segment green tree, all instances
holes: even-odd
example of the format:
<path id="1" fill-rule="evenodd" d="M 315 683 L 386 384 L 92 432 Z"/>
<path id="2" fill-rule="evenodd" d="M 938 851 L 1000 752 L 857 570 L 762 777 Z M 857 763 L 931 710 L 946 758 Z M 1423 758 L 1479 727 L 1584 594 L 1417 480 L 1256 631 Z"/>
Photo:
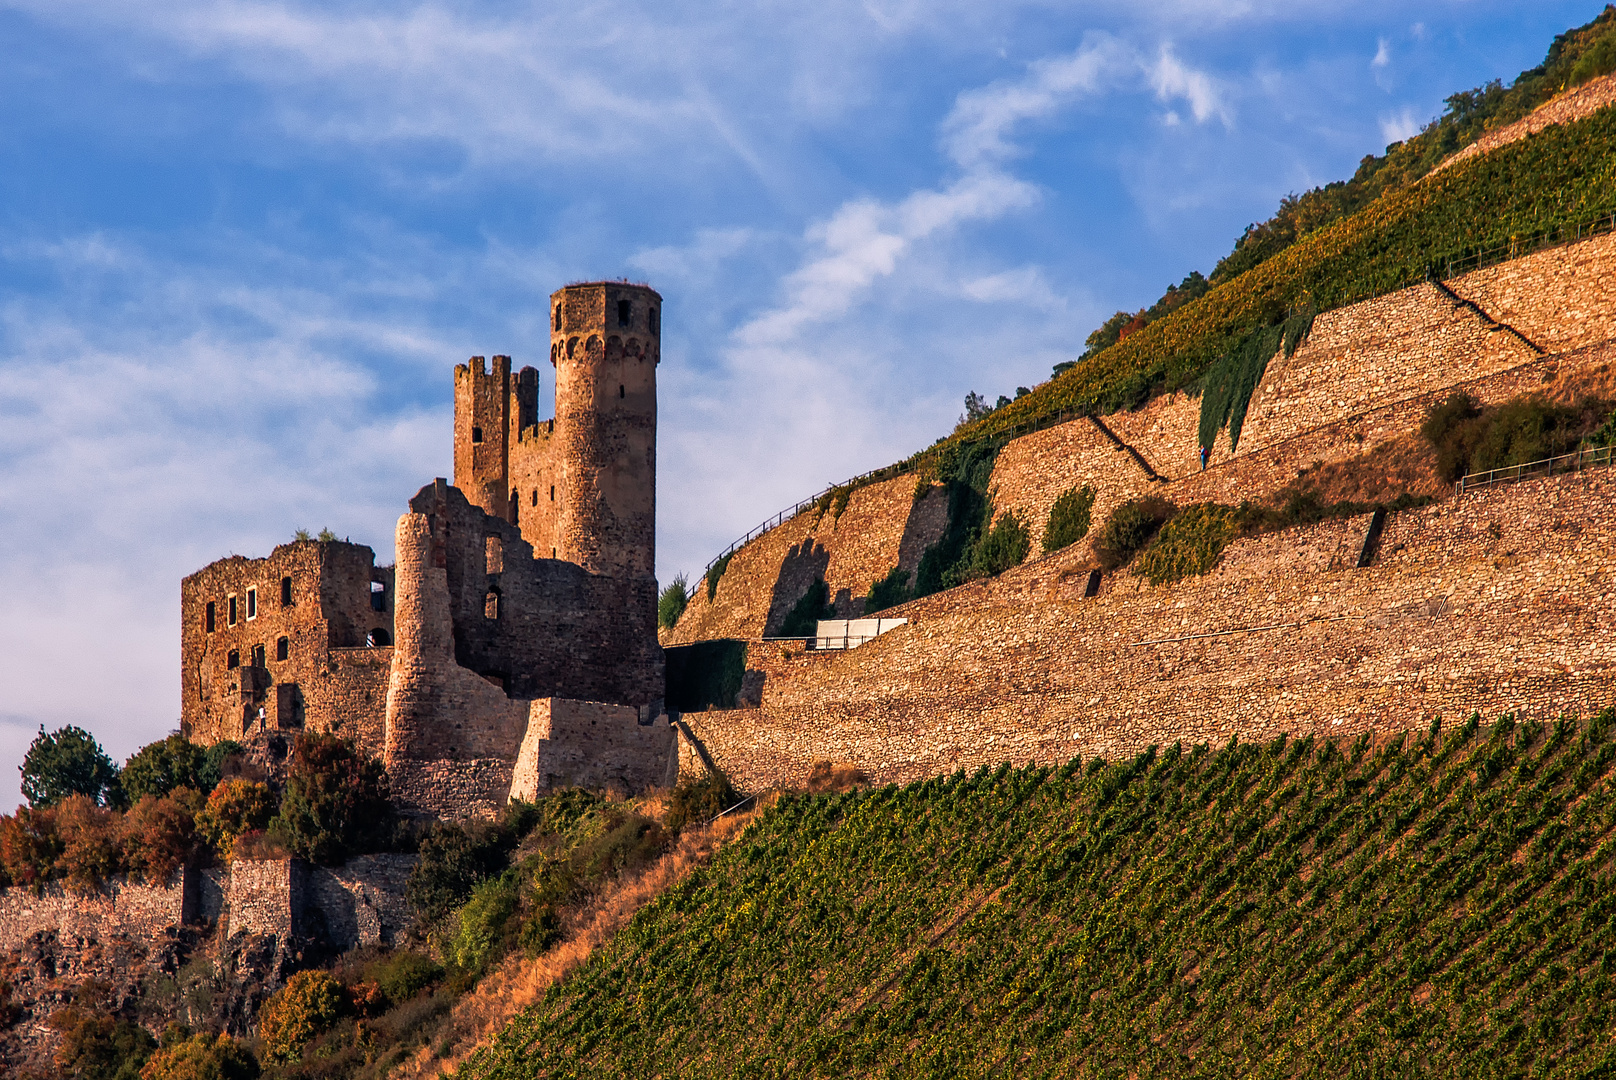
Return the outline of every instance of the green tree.
<path id="1" fill-rule="evenodd" d="M 673 629 L 686 608 L 691 597 L 691 593 L 686 576 L 680 572 L 659 595 L 658 604 L 658 624 L 661 629 Z"/>
<path id="2" fill-rule="evenodd" d="M 835 609 L 830 603 L 829 588 L 822 578 L 816 578 L 809 588 L 788 613 L 781 625 L 779 635 L 785 637 L 811 637 L 816 633 L 818 620 L 835 618 Z"/>
<path id="3" fill-rule="evenodd" d="M 46 1024 L 60 1035 L 60 1043 L 53 1060 L 61 1074 L 74 1080 L 139 1080 L 142 1067 L 156 1047 L 156 1040 L 141 1026 L 128 1020 L 116 1019 L 109 1013 L 75 1004 L 54 1011 Z"/>
<path id="4" fill-rule="evenodd" d="M 1030 551 L 1030 532 L 1021 515 L 1013 510 L 1000 515 L 992 527 L 983 533 L 973 552 L 971 561 L 965 575 L 966 580 L 995 576 L 1021 563 Z"/>
<path id="5" fill-rule="evenodd" d="M 873 583 L 865 598 L 864 615 L 869 616 L 905 602 L 911 598 L 909 584 L 910 572 L 895 566 L 885 577 Z"/>
<path id="6" fill-rule="evenodd" d="M 309 733 L 298 737 L 288 765 L 288 775 L 279 811 L 269 827 L 295 855 L 324 864 L 338 864 L 350 855 L 379 850 L 391 840 L 394 818 L 385 773 L 380 762 L 359 756 L 351 742 L 329 734 Z"/>
<path id="7" fill-rule="evenodd" d="M 32 807 L 50 806 L 73 794 L 82 794 L 102 805 L 118 802 L 121 797 L 118 769 L 95 739 L 86 731 L 70 724 L 48 735 L 42 726 L 31 744 L 20 769 L 22 776 L 21 791 Z"/>
<path id="8" fill-rule="evenodd" d="M 206 785 L 202 775 L 206 762 L 207 752 L 181 735 L 175 734 L 141 748 L 126 762 L 121 774 L 124 795 L 132 802 L 145 795 L 163 796 L 178 787 L 188 787 L 206 794 L 212 785 Z"/>

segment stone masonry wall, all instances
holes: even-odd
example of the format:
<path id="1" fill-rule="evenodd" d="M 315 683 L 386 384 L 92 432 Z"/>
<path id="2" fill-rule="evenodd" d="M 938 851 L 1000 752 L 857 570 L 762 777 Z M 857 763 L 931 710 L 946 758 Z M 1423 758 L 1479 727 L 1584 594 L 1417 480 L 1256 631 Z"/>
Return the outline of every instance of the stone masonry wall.
<path id="1" fill-rule="evenodd" d="M 527 730 L 513 770 L 510 797 L 532 801 L 560 786 L 613 789 L 626 795 L 668 785 L 671 776 L 674 734 L 666 715 L 650 715 L 648 710 L 604 703 L 551 698 L 532 702 Z"/>
<path id="2" fill-rule="evenodd" d="M 391 568 L 375 566 L 372 550 L 364 545 L 309 540 L 280 545 L 264 560 L 231 556 L 183 579 L 181 590 L 181 727 L 192 740 L 206 744 L 267 729 L 379 730 L 383 704 L 371 685 L 356 693 L 371 692 L 370 712 L 354 712 L 354 684 L 373 660 L 349 662 L 374 631 L 390 642 L 393 630 L 393 576 Z M 283 581 L 290 580 L 290 604 L 282 604 Z M 213 607 L 213 627 L 208 629 L 208 605 Z M 368 751 L 380 753 L 379 742 Z"/>
<path id="3" fill-rule="evenodd" d="M 1368 521 L 1338 522 L 1235 542 L 1211 575 L 1156 588 L 1121 573 L 1108 577 L 1098 597 L 1082 600 L 1085 577 L 1076 553 L 1059 553 L 982 582 L 904 606 L 911 623 L 848 653 L 757 655 L 748 664 L 767 670 L 761 708 L 684 716 L 710 756 L 744 789 L 800 781 L 815 758 L 854 763 L 878 781 L 900 781 L 1003 761 L 1055 763 L 1073 755 L 1129 755 L 1149 745 L 1269 738 L 1280 733 L 1342 735 L 1423 727 L 1438 713 L 1452 721 L 1472 710 L 1539 718 L 1597 710 L 1616 696 L 1616 474 L 1599 472 L 1520 484 L 1389 516 L 1373 566 L 1345 566 Z"/>
<path id="4" fill-rule="evenodd" d="M 1511 334 L 1490 332 L 1485 322 L 1468 309 L 1458 308 L 1432 285 L 1422 285 L 1318 316 L 1308 339 L 1289 359 L 1280 354 L 1271 361 L 1252 398 L 1241 436 L 1240 453 L 1251 453 L 1327 423 L 1470 378 L 1517 366 L 1537 355 Z M 1227 432 L 1218 437 L 1213 461 L 1229 458 Z"/>
<path id="5" fill-rule="evenodd" d="M 1090 521 L 1101 525 L 1116 506 L 1158 486 L 1130 455 L 1121 449 L 1089 419 L 1082 418 L 1018 438 L 1005 446 L 997 457 L 989 487 L 994 495 L 994 515 L 1017 511 L 1031 530 L 1031 552 L 1039 553 L 1052 504 L 1067 490 L 1090 484 L 1096 492 Z"/>
<path id="6" fill-rule="evenodd" d="M 811 508 L 736 551 L 719 583 L 715 600 L 709 602 L 704 580 L 694 582 L 695 596 L 674 630 L 663 635 L 669 646 L 721 637 L 756 640 L 770 634 L 818 576 L 825 580 L 841 617 L 852 617 L 863 612 L 860 602 L 874 582 L 897 566 L 913 574 L 926 547 L 938 540 L 946 526 L 947 496 L 940 486 L 916 501 L 914 476 L 902 476 L 855 490 L 840 518 Z"/>
<path id="7" fill-rule="evenodd" d="M 1448 386 L 1310 430 L 1250 453 L 1243 453 L 1162 487 L 1160 493 L 1182 505 L 1211 501 L 1233 504 L 1270 493 L 1295 479 L 1298 469 L 1350 459 L 1386 440 L 1417 431 L 1430 409 L 1456 391 L 1464 391 L 1483 404 L 1496 404 L 1519 395 L 1556 392 L 1566 385 L 1601 377 L 1616 364 L 1616 342 L 1538 358 L 1511 369 Z"/>
<path id="8" fill-rule="evenodd" d="M 118 936 L 143 941 L 155 940 L 165 928 L 181 925 L 186 919 L 186 875 L 177 873 L 166 885 L 146 884 L 118 876 L 101 889 L 86 893 L 55 884 L 46 885 L 39 894 L 21 886 L 0 890 L 0 953 L 16 951 L 37 933 L 55 933 L 64 945 L 82 945 L 89 942 L 109 942 Z"/>
<path id="9" fill-rule="evenodd" d="M 1492 318 L 1512 326 L 1548 352 L 1574 349 L 1616 338 L 1616 234 L 1609 234 L 1551 249 L 1466 274 L 1447 283 L 1456 293 L 1483 308 Z"/>

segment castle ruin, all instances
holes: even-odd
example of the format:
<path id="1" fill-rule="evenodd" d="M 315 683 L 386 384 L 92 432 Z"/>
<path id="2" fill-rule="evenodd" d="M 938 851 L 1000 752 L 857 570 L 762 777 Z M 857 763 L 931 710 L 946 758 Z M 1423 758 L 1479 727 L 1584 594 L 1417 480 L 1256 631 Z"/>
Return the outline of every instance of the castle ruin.
<path id="1" fill-rule="evenodd" d="M 509 356 L 475 357 L 454 370 L 454 483 L 439 478 L 416 493 L 396 528 L 396 567 L 375 567 L 371 548 L 345 542 L 300 539 L 278 547 L 265 559 L 220 559 L 182 582 L 182 732 L 202 745 L 230 739 L 274 747 L 295 731 L 333 732 L 386 763 L 395 796 L 407 808 L 451 818 L 490 812 L 512 795 L 531 798 L 560 783 L 635 790 L 669 781 L 677 763 L 663 701 L 663 654 L 656 637 L 655 524 L 656 369 L 660 358 L 661 296 L 646 286 L 600 282 L 567 286 L 550 297 L 551 359 L 555 374 L 555 419 L 538 421 L 539 372 L 530 366 L 513 373 Z"/>

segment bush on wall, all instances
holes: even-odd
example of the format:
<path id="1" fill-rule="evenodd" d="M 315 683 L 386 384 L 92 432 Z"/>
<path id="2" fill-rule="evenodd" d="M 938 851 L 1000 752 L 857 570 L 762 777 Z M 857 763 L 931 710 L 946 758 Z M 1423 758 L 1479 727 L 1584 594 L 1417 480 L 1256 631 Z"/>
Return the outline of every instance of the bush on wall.
<path id="1" fill-rule="evenodd" d="M 1158 531 L 1153 543 L 1135 560 L 1131 573 L 1159 585 L 1176 581 L 1188 576 L 1205 574 L 1214 566 L 1225 547 L 1237 534 L 1234 508 L 1212 503 L 1191 505 L 1174 516 Z"/>
<path id="2" fill-rule="evenodd" d="M 1121 504 L 1113 510 L 1101 535 L 1095 543 L 1095 551 L 1102 568 L 1108 571 L 1125 565 L 1150 542 L 1157 532 L 1177 511 L 1176 505 L 1161 496 L 1148 496 Z"/>
<path id="3" fill-rule="evenodd" d="M 1090 530 L 1092 509 L 1096 493 L 1092 485 L 1085 484 L 1081 488 L 1073 487 L 1058 497 L 1051 508 L 1042 541 L 1042 549 L 1047 554 L 1061 549 L 1084 538 Z"/>

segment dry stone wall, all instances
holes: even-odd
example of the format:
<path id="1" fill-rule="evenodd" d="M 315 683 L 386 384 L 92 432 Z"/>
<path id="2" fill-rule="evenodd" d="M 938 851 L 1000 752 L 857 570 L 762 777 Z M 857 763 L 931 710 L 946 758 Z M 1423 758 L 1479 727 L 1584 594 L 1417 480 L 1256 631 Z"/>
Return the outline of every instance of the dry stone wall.
<path id="1" fill-rule="evenodd" d="M 533 801 L 559 787 L 568 786 L 613 790 L 626 794 L 669 785 L 674 736 L 667 715 L 629 706 L 552 698 L 532 702 L 527 729 L 514 767 L 510 793 L 512 798 Z"/>
<path id="2" fill-rule="evenodd" d="M 1454 292 L 1479 306 L 1494 319 L 1511 326 L 1549 352 L 1577 349 L 1616 337 L 1616 234 L 1608 234 L 1530 255 L 1455 278 L 1447 283 Z"/>
<path id="3" fill-rule="evenodd" d="M 940 538 L 947 524 L 947 495 L 939 485 L 918 500 L 913 476 L 904 476 L 856 489 L 840 517 L 810 509 L 737 550 L 719 582 L 715 599 L 709 601 L 704 581 L 694 582 L 695 595 L 674 631 L 663 633 L 664 644 L 673 645 L 717 638 L 756 640 L 772 633 L 817 577 L 825 579 L 840 618 L 862 614 L 861 602 L 871 585 L 897 566 L 913 574 L 925 549 Z"/>
<path id="4" fill-rule="evenodd" d="M 1450 156 L 1433 169 L 1433 173 L 1526 137 L 1552 125 L 1570 123 L 1587 118 L 1602 109 L 1616 103 L 1616 75 L 1600 77 L 1561 95 L 1539 107 L 1521 120 L 1487 133 L 1470 145 Z"/>
<path id="5" fill-rule="evenodd" d="M 1075 554 L 1060 554 L 900 609 L 912 622 L 853 651 L 824 654 L 758 654 L 748 664 L 767 670 L 761 708 L 692 714 L 682 718 L 710 756 L 743 788 L 800 782 L 816 758 L 851 762 L 879 781 L 899 781 L 1000 762 L 1060 762 L 1076 754 L 1116 756 L 1154 745 L 1268 738 L 1280 733 L 1338 735 L 1423 728 L 1438 714 L 1452 721 L 1471 710 L 1543 718 L 1598 709 L 1616 697 L 1616 476 L 1602 472 L 1531 482 L 1388 516 L 1374 564 L 1361 570 L 1346 565 L 1368 521 L 1335 522 L 1234 543 L 1213 574 L 1156 588 L 1121 573 L 1108 577 L 1098 597 L 1082 599 L 1086 577 Z"/>

